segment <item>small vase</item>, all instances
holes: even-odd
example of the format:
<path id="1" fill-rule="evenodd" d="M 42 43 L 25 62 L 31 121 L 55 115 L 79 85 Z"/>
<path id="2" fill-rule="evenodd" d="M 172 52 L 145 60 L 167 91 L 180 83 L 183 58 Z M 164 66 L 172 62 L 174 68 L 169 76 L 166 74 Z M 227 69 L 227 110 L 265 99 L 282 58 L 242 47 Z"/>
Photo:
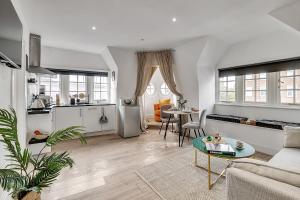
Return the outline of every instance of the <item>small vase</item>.
<path id="1" fill-rule="evenodd" d="M 39 193 L 33 192 L 31 192 L 27 194 L 22 200 L 41 200 L 41 194 Z"/>

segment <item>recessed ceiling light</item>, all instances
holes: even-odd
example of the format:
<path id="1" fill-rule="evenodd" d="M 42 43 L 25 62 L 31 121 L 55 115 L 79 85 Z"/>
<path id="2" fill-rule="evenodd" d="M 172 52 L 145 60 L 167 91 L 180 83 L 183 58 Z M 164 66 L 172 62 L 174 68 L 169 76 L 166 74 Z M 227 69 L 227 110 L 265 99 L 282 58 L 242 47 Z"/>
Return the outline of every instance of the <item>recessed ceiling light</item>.
<path id="1" fill-rule="evenodd" d="M 178 21 L 177 20 L 176 17 L 173 17 L 172 20 L 174 22 Z"/>
<path id="2" fill-rule="evenodd" d="M 92 26 L 92 30 L 96 30 L 96 26 Z"/>

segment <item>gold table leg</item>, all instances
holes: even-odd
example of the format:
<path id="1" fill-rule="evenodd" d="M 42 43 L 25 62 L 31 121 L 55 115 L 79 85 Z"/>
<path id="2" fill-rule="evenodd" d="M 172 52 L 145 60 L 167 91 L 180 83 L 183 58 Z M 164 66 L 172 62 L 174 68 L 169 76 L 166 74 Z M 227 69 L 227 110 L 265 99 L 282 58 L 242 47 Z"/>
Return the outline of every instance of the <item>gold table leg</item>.
<path id="1" fill-rule="evenodd" d="M 211 156 L 210 154 L 206 154 L 208 155 L 208 163 L 207 170 L 206 168 L 201 166 L 197 164 L 197 151 L 198 151 L 195 147 L 194 161 L 194 165 L 199 168 L 206 170 L 208 172 L 208 189 L 211 190 L 213 186 L 218 180 L 219 178 L 223 176 L 226 171 L 227 167 L 228 169 L 229 163 L 226 167 L 220 174 L 215 172 L 211 171 Z M 211 174 L 213 173 L 217 175 L 219 176 L 212 182 Z"/>

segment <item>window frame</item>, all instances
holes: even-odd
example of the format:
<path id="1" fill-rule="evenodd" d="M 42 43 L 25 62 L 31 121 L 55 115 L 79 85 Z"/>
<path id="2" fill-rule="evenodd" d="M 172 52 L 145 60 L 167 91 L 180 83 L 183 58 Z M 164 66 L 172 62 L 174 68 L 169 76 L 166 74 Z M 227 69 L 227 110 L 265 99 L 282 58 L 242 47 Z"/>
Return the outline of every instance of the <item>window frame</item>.
<path id="1" fill-rule="evenodd" d="M 84 94 L 87 95 L 88 93 L 88 80 L 87 82 L 88 77 L 84 75 L 78 74 L 73 74 L 69 75 L 68 90 L 69 88 L 68 92 L 69 96 L 73 96 L 69 93 L 74 93 L 76 92 L 77 94 L 77 98 L 78 98 L 80 93 L 82 92 L 86 93 Z M 78 90 L 78 84 L 80 83 L 84 83 L 85 85 L 85 91 Z M 76 89 L 77 87 L 76 91 L 75 91 L 70 89 L 71 85 L 71 83 L 76 83 Z M 78 80 L 78 76 L 83 76 L 85 80 L 84 82 L 79 82 Z M 71 82 L 70 76 L 75 76 L 77 77 L 77 81 L 76 82 L 72 81 Z M 87 96 L 84 96 L 86 97 L 84 99 L 85 101 Z"/>
<path id="2" fill-rule="evenodd" d="M 293 69 L 291 70 L 287 70 L 283 71 L 277 72 L 278 76 L 278 101 L 280 105 L 287 105 L 296 106 L 300 106 L 300 99 L 298 104 L 296 98 L 297 91 L 300 92 L 300 88 L 298 89 L 297 90 L 296 83 L 296 78 L 299 77 L 300 79 L 300 73 L 297 76 L 296 71 L 297 70 L 299 70 L 300 71 L 300 69 Z M 293 80 L 293 85 L 292 89 L 281 89 L 281 83 L 283 83 L 281 79 L 282 78 L 292 78 Z M 286 103 L 282 102 L 281 96 L 281 92 L 283 92 L 284 90 L 287 94 L 287 98 L 288 96 L 288 92 L 291 91 L 293 95 L 293 103 Z M 281 72 L 285 72 L 286 71 L 287 73 L 287 75 L 285 76 L 281 76 Z M 293 71 L 293 73 L 292 75 L 288 75 L 288 71 Z"/>
<path id="3" fill-rule="evenodd" d="M 160 93 L 165 96 L 166 96 L 170 95 L 171 91 L 168 87 L 166 83 L 164 82 L 163 82 L 160 87 Z M 168 91 L 168 93 L 166 94 L 163 93 L 163 89 L 165 91 Z M 164 84 L 166 86 L 163 88 Z"/>
<path id="4" fill-rule="evenodd" d="M 51 101 L 52 103 L 56 101 L 56 97 L 54 100 L 52 97 L 52 93 L 58 93 L 60 97 L 62 93 L 62 76 L 61 78 L 60 74 L 58 74 L 54 76 L 58 76 L 59 81 L 53 81 L 53 76 L 43 75 L 39 75 L 38 78 L 38 85 L 39 87 L 44 84 L 41 83 L 44 82 L 49 82 L 49 86 L 50 90 L 48 92 L 45 87 L 45 95 L 48 96 L 50 96 L 52 98 Z M 58 82 L 58 85 L 59 91 L 56 91 L 52 90 L 52 83 L 54 82 Z M 49 81 L 41 81 L 42 78 L 49 78 Z M 46 94 L 47 93 L 49 92 L 49 95 Z"/>
<path id="5" fill-rule="evenodd" d="M 154 95 L 156 89 L 155 88 L 154 84 L 153 83 L 149 83 L 149 84 L 146 89 L 146 93 L 149 97 L 150 96 Z M 152 90 L 152 93 L 149 93 L 148 90 L 149 88 L 151 92 Z M 152 85 L 152 89 L 151 87 Z"/>
<path id="6" fill-rule="evenodd" d="M 226 77 L 226 81 L 222 81 L 219 79 L 224 78 L 225 78 L 225 77 L 219 77 L 218 82 L 218 102 L 227 103 L 236 103 L 237 101 L 237 87 L 238 77 L 236 76 L 226 76 Z M 235 93 L 235 97 L 234 101 L 228 101 L 228 92 L 233 92 Z M 233 82 L 234 82 L 235 86 L 234 87 L 234 91 L 232 91 L 228 90 L 228 82 Z M 220 88 L 221 82 L 226 82 L 226 91 L 222 91 Z M 223 101 L 220 100 L 221 92 L 225 92 L 226 94 L 226 99 L 227 100 Z M 229 77 L 235 77 L 234 81 L 229 81 L 228 78 Z"/>
<path id="7" fill-rule="evenodd" d="M 92 97 L 93 101 L 100 102 L 108 102 L 110 98 L 110 89 L 109 78 L 108 76 L 93 76 L 92 79 L 92 95 L 93 95 Z M 107 94 L 107 99 L 101 99 L 101 93 L 103 93 L 106 92 Z M 107 87 L 107 91 L 102 91 L 101 88 L 102 88 L 101 85 L 106 85 Z M 100 93 L 100 99 L 95 99 L 95 93 Z M 95 91 L 95 85 L 99 85 L 100 90 L 99 91 Z M 96 77 L 99 77 L 100 78 L 100 82 L 98 84 L 95 80 Z M 102 78 L 104 77 L 108 80 L 107 81 L 106 83 L 102 82 L 102 81 L 101 77 Z"/>
<path id="8" fill-rule="evenodd" d="M 252 74 L 243 75 L 243 102 L 249 104 L 249 103 L 258 104 L 268 104 L 268 96 L 269 91 L 268 82 L 268 73 L 260 73 L 256 74 Z M 257 101 L 257 92 L 266 92 L 266 100 L 265 102 L 261 102 Z M 266 89 L 264 90 L 257 90 L 257 81 L 260 80 L 265 80 L 266 82 Z M 247 80 L 251 80 L 254 81 L 254 90 L 248 90 L 246 88 L 246 82 Z M 247 91 L 250 92 L 248 91 L 254 92 L 254 101 L 246 101 L 246 93 Z M 257 74 L 258 75 L 260 74 L 266 74 L 265 78 L 257 78 Z M 246 79 L 246 76 L 248 75 L 252 75 L 255 77 L 251 79 Z"/>

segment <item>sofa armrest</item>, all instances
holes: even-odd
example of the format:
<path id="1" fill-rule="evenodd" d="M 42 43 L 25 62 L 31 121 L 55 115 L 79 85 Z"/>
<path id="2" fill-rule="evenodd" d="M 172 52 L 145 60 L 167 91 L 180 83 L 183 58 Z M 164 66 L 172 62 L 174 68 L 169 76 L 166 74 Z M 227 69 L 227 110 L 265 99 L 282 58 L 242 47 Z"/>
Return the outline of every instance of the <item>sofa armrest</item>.
<path id="1" fill-rule="evenodd" d="M 300 188 L 258 175 L 253 173 L 238 169 L 233 167 L 227 169 L 226 173 L 226 177 L 227 199 L 230 200 L 272 200 L 300 200 Z"/>

